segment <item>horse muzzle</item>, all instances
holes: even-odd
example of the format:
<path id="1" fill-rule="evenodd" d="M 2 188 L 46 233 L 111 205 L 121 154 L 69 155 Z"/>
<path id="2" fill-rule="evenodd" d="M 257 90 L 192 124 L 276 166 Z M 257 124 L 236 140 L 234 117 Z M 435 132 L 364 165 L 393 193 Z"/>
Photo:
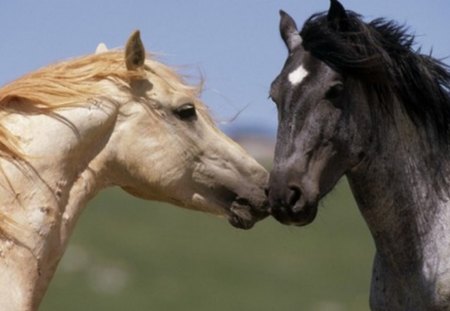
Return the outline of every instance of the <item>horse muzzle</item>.
<path id="1" fill-rule="evenodd" d="M 278 221 L 283 224 L 290 225 L 304 226 L 312 222 L 316 217 L 318 209 L 318 195 L 307 193 L 303 191 L 297 186 L 291 186 L 286 189 L 279 190 L 275 187 L 269 188 L 269 203 L 270 207 L 269 210 L 272 216 Z"/>
<path id="2" fill-rule="evenodd" d="M 230 213 L 228 217 L 229 223 L 233 226 L 240 229 L 249 229 L 253 227 L 255 223 L 263 219 L 269 215 L 268 202 L 269 201 L 265 200 L 257 206 L 250 203 L 247 199 L 241 198 L 236 198 L 231 205 L 230 209 Z"/>

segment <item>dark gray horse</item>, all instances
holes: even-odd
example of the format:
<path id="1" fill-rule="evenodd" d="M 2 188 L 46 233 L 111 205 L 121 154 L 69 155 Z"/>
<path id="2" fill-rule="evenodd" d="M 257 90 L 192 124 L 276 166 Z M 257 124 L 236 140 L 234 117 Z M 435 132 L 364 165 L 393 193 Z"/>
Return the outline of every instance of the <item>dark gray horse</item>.
<path id="1" fill-rule="evenodd" d="M 347 176 L 357 202 L 374 238 L 377 252 L 374 263 L 370 303 L 372 310 L 450 310 L 450 205 L 449 198 L 450 94 L 450 71 L 442 62 L 413 49 L 414 38 L 394 22 L 378 19 L 366 24 L 357 13 L 345 10 L 337 0 L 332 0 L 329 12 L 312 15 L 299 33 L 292 18 L 281 11 L 280 32 L 289 52 L 284 68 L 271 86 L 271 96 L 278 108 L 279 124 L 273 171 L 270 176 L 269 197 L 272 215 L 283 224 L 306 225 L 315 219 L 319 200 L 332 189 L 343 175 Z"/>

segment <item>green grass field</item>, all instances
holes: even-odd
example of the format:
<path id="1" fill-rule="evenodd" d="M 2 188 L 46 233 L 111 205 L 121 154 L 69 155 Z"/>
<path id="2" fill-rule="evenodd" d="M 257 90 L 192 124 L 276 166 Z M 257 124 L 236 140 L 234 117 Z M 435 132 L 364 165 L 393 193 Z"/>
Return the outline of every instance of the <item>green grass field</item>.
<path id="1" fill-rule="evenodd" d="M 41 311 L 104 310 L 112 311 L 135 310 L 194 310 L 198 311 L 243 310 L 271 311 L 276 310 L 327 311 L 368 310 L 368 297 L 372 258 L 374 251 L 373 242 L 344 180 L 325 200 L 314 223 L 304 228 L 282 226 L 272 219 L 266 219 L 249 231 L 235 230 L 224 219 L 163 204 L 138 200 L 117 189 L 104 192 L 91 203 L 81 217 L 66 253 L 40 309 Z"/>

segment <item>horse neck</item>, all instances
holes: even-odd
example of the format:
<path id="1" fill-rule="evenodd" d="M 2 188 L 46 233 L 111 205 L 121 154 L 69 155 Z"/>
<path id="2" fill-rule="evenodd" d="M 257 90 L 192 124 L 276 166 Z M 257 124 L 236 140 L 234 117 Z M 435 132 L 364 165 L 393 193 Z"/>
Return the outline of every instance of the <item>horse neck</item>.
<path id="1" fill-rule="evenodd" d="M 0 207 L 0 272 L 0 300 L 8 300 L 11 304 L 11 310 L 23 310 L 34 309 L 41 299 L 63 253 L 75 223 L 85 204 L 105 184 L 101 177 L 106 155 L 103 151 L 114 129 L 118 107 L 110 102 L 93 101 L 92 103 L 58 111 L 52 116 L 46 116 L 41 114 L 24 116 L 18 113 L 5 116 L 2 120 L 2 125 L 21 138 L 19 147 L 28 158 L 22 163 L 14 163 L 0 159 L 1 168 Z M 7 284 L 14 280 L 13 287 Z"/>
<path id="2" fill-rule="evenodd" d="M 390 295 L 396 299 L 400 297 L 416 303 L 425 295 L 435 295 L 434 290 L 437 286 L 449 287 L 448 280 L 450 276 L 450 236 L 450 208 L 443 179 L 441 183 L 438 175 L 450 169 L 450 163 L 436 145 L 423 146 L 423 135 L 402 112 L 397 112 L 396 121 L 387 126 L 387 130 L 381 134 L 376 148 L 369 153 L 366 160 L 347 174 L 354 196 L 374 238 L 377 253 L 374 266 L 374 273 L 372 285 L 372 295 L 378 300 L 382 295 L 387 301 L 385 306 L 394 310 L 394 302 L 385 297 Z M 439 170 L 429 168 L 440 164 Z M 418 304 L 410 310 L 422 307 Z M 417 293 L 410 288 L 415 286 Z"/>

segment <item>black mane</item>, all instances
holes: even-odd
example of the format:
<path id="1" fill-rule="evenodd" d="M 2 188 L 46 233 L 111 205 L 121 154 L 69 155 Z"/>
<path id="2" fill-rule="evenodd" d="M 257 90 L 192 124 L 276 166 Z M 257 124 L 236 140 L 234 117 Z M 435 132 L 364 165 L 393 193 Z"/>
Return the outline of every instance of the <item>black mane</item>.
<path id="1" fill-rule="evenodd" d="M 328 20 L 326 13 L 315 14 L 307 20 L 300 34 L 303 40 L 303 46 L 316 57 L 334 69 L 342 74 L 359 80 L 376 93 L 379 100 L 389 112 L 390 94 L 397 97 L 402 103 L 406 112 L 417 126 L 423 126 L 428 134 L 432 133 L 448 146 L 450 142 L 450 72 L 449 67 L 439 60 L 435 59 L 430 55 L 425 55 L 414 49 L 414 36 L 408 33 L 406 29 L 394 22 L 383 19 L 377 19 L 366 24 L 359 15 L 350 11 L 346 11 L 347 15 L 344 23 L 338 24 Z"/>

